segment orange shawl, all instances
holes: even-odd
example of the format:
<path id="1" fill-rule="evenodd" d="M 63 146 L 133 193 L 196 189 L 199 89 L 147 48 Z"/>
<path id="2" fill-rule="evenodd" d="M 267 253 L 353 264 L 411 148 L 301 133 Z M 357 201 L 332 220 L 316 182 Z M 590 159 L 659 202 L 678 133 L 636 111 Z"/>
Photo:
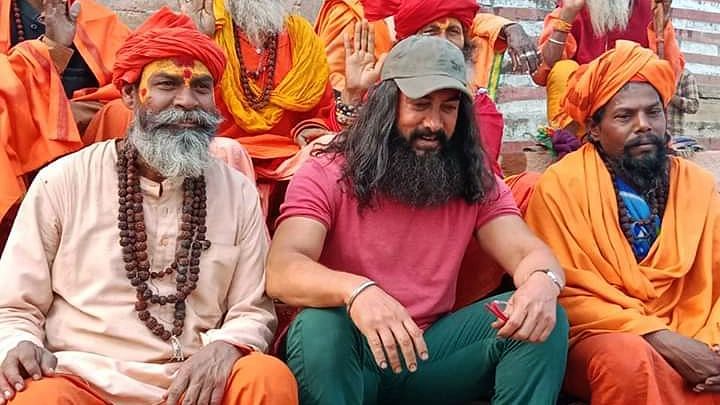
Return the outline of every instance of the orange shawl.
<path id="1" fill-rule="evenodd" d="M 345 66 L 344 33 L 348 33 L 350 37 L 354 36 L 353 26 L 365 17 L 362 3 L 358 0 L 325 0 L 315 21 L 314 29 L 324 44 L 330 70 L 330 82 L 334 89 L 341 91 L 345 88 Z M 375 37 L 375 57 L 379 58 L 390 50 L 392 42 L 387 24 L 383 19 L 369 23 L 374 27 Z"/>
<path id="2" fill-rule="evenodd" d="M 669 329 L 709 344 L 720 344 L 720 278 L 716 272 L 720 267 L 720 198 L 712 174 L 684 159 L 671 157 L 670 189 L 660 234 L 645 259 L 637 263 L 631 248 L 619 226 L 616 197 L 609 173 L 592 145 L 586 144 L 579 150 L 567 156 L 547 170 L 537 185 L 526 214 L 526 222 L 553 249 L 565 271 L 568 284 L 559 299 L 569 316 L 571 344 L 589 336 L 611 332 L 626 332 L 641 335 L 663 329 Z"/>
<path id="3" fill-rule="evenodd" d="M 60 156 L 80 149 L 83 145 L 59 76 L 45 44 L 37 40 L 26 41 L 10 49 L 10 0 L 0 0 L 0 47 L 0 75 L 3 79 L 3 85 L 0 89 L 0 218 L 4 216 L 8 209 L 19 200 L 26 188 L 22 177 Z M 91 0 L 80 0 L 81 8 L 74 44 L 102 87 L 110 83 L 115 54 L 129 32 L 113 12 Z M 89 89 L 83 100 L 106 100 L 114 97 L 110 93 L 118 93 L 111 85 L 105 87 L 108 91 Z"/>

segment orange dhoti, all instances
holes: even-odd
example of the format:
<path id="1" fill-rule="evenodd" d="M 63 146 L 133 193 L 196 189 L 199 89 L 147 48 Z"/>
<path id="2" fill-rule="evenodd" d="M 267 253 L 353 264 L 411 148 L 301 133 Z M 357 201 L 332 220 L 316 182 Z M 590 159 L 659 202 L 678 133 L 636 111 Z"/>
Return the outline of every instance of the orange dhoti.
<path id="1" fill-rule="evenodd" d="M 258 353 L 253 353 L 239 359 L 234 365 L 227 382 L 222 402 L 223 405 L 290 405 L 298 403 L 297 386 L 295 379 L 286 365 L 274 357 Z M 77 405 L 105 405 L 110 403 L 102 398 L 101 394 L 89 386 L 82 378 L 71 375 L 59 375 L 53 378 L 47 378 L 37 381 L 27 380 L 26 389 L 16 394 L 15 398 L 9 402 L 13 405 L 35 405 L 39 404 L 50 405 L 70 404 Z"/>
<path id="2" fill-rule="evenodd" d="M 674 368 L 639 335 L 627 333 L 609 333 L 592 336 L 582 340 L 570 348 L 569 353 L 564 391 L 583 400 L 605 405 L 623 404 L 644 405 L 669 405 L 673 404 L 694 405 L 709 405 L 720 404 L 720 393 L 695 393 Z"/>

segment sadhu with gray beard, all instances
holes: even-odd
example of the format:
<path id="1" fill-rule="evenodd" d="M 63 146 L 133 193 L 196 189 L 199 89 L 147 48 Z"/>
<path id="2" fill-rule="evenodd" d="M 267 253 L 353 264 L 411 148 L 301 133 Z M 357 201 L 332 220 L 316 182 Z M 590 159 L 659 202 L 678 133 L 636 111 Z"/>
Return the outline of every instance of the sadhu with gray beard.
<path id="1" fill-rule="evenodd" d="M 478 141 L 462 52 L 450 42 L 438 37 L 412 36 L 396 44 L 384 61 L 380 83 L 372 90 L 359 120 L 305 164 L 291 181 L 268 258 L 268 294 L 294 306 L 305 307 L 290 326 L 285 344 L 287 362 L 297 378 L 302 404 L 464 404 L 484 396 L 499 404 L 555 404 L 564 373 L 568 322 L 555 300 L 564 284 L 562 271 L 550 250 L 525 227 L 508 187 L 492 174 Z M 517 291 L 488 298 L 451 313 L 461 260 L 470 239 L 477 238 L 484 249 L 512 275 Z"/>
<path id="2" fill-rule="evenodd" d="M 688 161 L 667 154 L 665 109 L 675 91 L 675 75 L 670 65 L 636 43 L 620 40 L 615 48 L 588 65 L 581 66 L 570 81 L 565 106 L 573 118 L 589 126 L 588 143 L 549 168 L 541 177 L 527 210 L 526 219 L 530 227 L 552 247 L 567 275 L 567 286 L 559 298 L 571 323 L 566 391 L 592 403 L 613 405 L 720 404 L 720 273 L 720 199 L 713 174 Z"/>
<path id="3" fill-rule="evenodd" d="M 664 58 L 669 61 L 678 80 L 686 62 L 677 42 L 671 19 L 671 0 L 663 0 L 661 5 L 665 19 L 662 27 L 655 27 L 653 8 L 658 6 L 655 0 L 560 0 L 556 9 L 545 18 L 544 29 L 539 39 L 543 62 L 533 77 L 536 83 L 547 88 L 547 117 L 550 126 L 555 129 L 568 128 L 580 136 L 584 135 L 584 123 L 573 122 L 572 118 L 562 109 L 561 104 L 569 77 L 580 65 L 589 63 L 605 52 L 615 47 L 616 41 L 621 40 L 634 41 L 644 47 L 657 52 L 658 36 L 664 40 Z"/>
<path id="4" fill-rule="evenodd" d="M 162 9 L 131 35 L 118 52 L 113 79 L 136 118 L 125 140 L 100 142 L 51 164 L 40 172 L 23 202 L 0 264 L 0 403 L 25 404 L 275 404 L 297 404 L 296 382 L 286 365 L 263 353 L 272 339 L 276 323 L 272 301 L 265 295 L 265 258 L 268 244 L 257 192 L 251 180 L 209 156 L 208 147 L 220 121 L 215 107 L 213 90 L 225 67 L 225 55 L 210 39 L 197 31 L 189 18 Z"/>

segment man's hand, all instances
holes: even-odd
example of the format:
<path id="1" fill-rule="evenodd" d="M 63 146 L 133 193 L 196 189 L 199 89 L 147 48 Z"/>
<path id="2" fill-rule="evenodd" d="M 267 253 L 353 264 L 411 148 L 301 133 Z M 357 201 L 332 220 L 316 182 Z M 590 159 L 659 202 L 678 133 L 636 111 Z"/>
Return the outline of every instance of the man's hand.
<path id="1" fill-rule="evenodd" d="M 14 396 L 15 392 L 23 390 L 25 386 L 24 381 L 27 377 L 35 380 L 39 380 L 43 377 L 50 377 L 55 375 L 55 368 L 57 364 L 57 357 L 46 349 L 28 341 L 22 341 L 13 349 L 9 351 L 5 359 L 0 367 L 0 391 L 3 395 L 0 398 L 0 404 L 4 403 Z"/>
<path id="2" fill-rule="evenodd" d="M 534 272 L 528 278 L 517 290 L 509 300 L 505 313 L 508 317 L 508 321 L 496 320 L 491 327 L 498 329 L 498 336 L 505 337 L 516 340 L 523 340 L 533 342 L 542 342 L 546 340 L 554 328 L 556 321 L 557 299 L 560 290 L 543 272 Z"/>
<path id="3" fill-rule="evenodd" d="M 360 104 L 367 90 L 379 80 L 383 57 L 379 61 L 375 57 L 375 46 L 374 29 L 365 19 L 361 22 L 354 25 L 354 38 L 351 40 L 345 32 L 344 37 L 345 59 L 346 62 L 345 71 L 345 77 L 346 83 L 342 96 L 343 102 L 349 105 L 356 105 Z"/>
<path id="4" fill-rule="evenodd" d="M 398 351 L 399 347 L 408 371 L 413 372 L 417 370 L 418 362 L 416 354 L 423 360 L 428 360 L 428 350 L 423 337 L 423 332 L 412 319 L 406 309 L 396 300 L 377 286 L 372 286 L 361 292 L 354 301 L 351 308 L 350 317 L 367 340 L 376 362 L 381 369 L 386 369 L 389 365 L 395 373 L 401 373 L 402 365 Z"/>
<path id="5" fill-rule="evenodd" d="M 68 47 L 72 45 L 75 36 L 77 20 L 81 10 L 81 5 L 78 0 L 69 8 L 66 0 L 44 0 L 43 5 L 43 11 L 47 38 L 63 46 Z"/>
<path id="6" fill-rule="evenodd" d="M 324 135 L 329 134 L 329 130 L 322 128 L 313 127 L 311 128 L 307 128 L 301 131 L 296 137 L 296 143 L 301 147 L 305 147 L 314 140 Z"/>
<path id="7" fill-rule="evenodd" d="M 521 25 L 517 23 L 512 23 L 503 27 L 503 32 L 506 38 L 507 48 L 512 60 L 513 68 L 515 72 L 528 70 L 526 71 L 531 74 L 536 71 L 540 63 L 540 55 L 535 43 L 525 32 Z"/>
<path id="8" fill-rule="evenodd" d="M 652 347 L 659 352 L 678 373 L 689 383 L 693 385 L 702 385 L 710 378 L 720 375 L 720 356 L 704 343 L 668 330 L 663 330 L 645 335 L 645 338 Z"/>
<path id="9" fill-rule="evenodd" d="M 215 34 L 215 19 L 213 11 L 212 0 L 178 0 L 178 3 L 181 13 L 189 16 L 195 23 L 199 31 L 211 37 Z"/>
<path id="10" fill-rule="evenodd" d="M 225 390 L 226 383 L 234 364 L 242 355 L 239 349 L 228 343 L 217 341 L 206 346 L 183 363 L 166 394 L 166 405 L 179 405 L 179 399 L 183 397 L 182 405 L 208 404 L 215 405 L 221 404 Z"/>

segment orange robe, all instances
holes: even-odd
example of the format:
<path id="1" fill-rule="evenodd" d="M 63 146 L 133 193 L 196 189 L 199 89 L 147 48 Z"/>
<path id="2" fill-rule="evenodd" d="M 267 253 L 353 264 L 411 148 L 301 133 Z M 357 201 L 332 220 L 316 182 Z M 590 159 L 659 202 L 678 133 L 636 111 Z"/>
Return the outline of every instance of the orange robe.
<path id="1" fill-rule="evenodd" d="M 298 404 L 297 384 L 289 369 L 279 359 L 259 353 L 252 353 L 237 360 L 228 378 L 221 404 L 226 405 L 291 405 Z M 53 405 L 67 404 L 82 405 L 104 405 L 108 404 L 97 391 L 80 378 L 69 374 L 61 374 L 53 378 L 45 378 L 38 381 L 26 380 L 27 388 L 21 392 L 17 393 L 12 401 L 12 405 L 34 405 L 38 404 Z"/>
<path id="2" fill-rule="evenodd" d="M 567 312 L 570 324 L 571 359 L 593 349 L 582 343 L 598 336 L 628 334 L 639 336 L 665 328 L 708 344 L 720 344 L 720 281 L 717 271 L 720 266 L 720 197 L 712 174 L 682 158 L 671 158 L 669 195 L 659 235 L 646 258 L 638 263 L 620 227 L 615 191 L 608 171 L 592 145 L 586 144 L 579 150 L 566 156 L 547 170 L 537 185 L 526 214 L 526 222 L 553 250 L 564 269 L 568 283 L 559 300 Z M 653 366 L 641 363 L 639 356 L 626 359 L 634 365 L 638 380 L 648 375 L 637 370 Z M 588 368 L 588 374 L 577 374 L 573 378 L 590 378 L 595 369 Z M 614 378 L 634 378 L 621 372 Z M 612 375 L 603 379 L 612 386 Z M 580 352 L 574 353 L 576 344 Z"/>
<path id="3" fill-rule="evenodd" d="M 504 39 L 500 37 L 501 31 L 504 26 L 513 22 L 497 15 L 486 13 L 478 13 L 474 18 L 472 27 L 470 33 L 472 43 L 475 48 L 472 59 L 474 67 L 474 72 L 471 84 L 473 89 L 483 88 L 487 89 L 489 95 L 492 100 L 496 99 L 497 91 L 501 72 L 502 62 L 507 45 Z"/>
<path id="4" fill-rule="evenodd" d="M 615 192 L 608 171 L 592 145 L 586 144 L 580 150 L 570 154 L 547 170 L 537 185 L 526 214 L 527 223 L 553 250 L 565 270 L 567 285 L 560 299 L 567 310 L 571 326 L 570 333 L 572 343 L 597 334 L 615 332 L 626 332 L 641 335 L 667 328 L 709 344 L 720 344 L 720 282 L 716 271 L 720 266 L 720 199 L 713 174 L 682 158 L 671 157 L 670 190 L 659 236 L 645 259 L 638 263 L 619 225 Z"/>
<path id="5" fill-rule="evenodd" d="M 37 169 L 56 158 L 81 148 L 83 144 L 71 110 L 70 102 L 65 95 L 60 76 L 56 70 L 46 45 L 38 40 L 27 40 L 11 48 L 11 0 L 0 0 L 0 47 L 0 75 L 3 79 L 3 84 L 0 88 L 0 219 L 21 198 L 25 191 L 23 176 Z M 74 44 L 102 87 L 109 83 L 116 52 L 129 32 L 113 12 L 91 0 L 80 0 L 81 8 Z M 92 101 L 106 101 L 107 89 L 88 89 L 83 95 L 76 94 L 73 100 Z"/>
<path id="6" fill-rule="evenodd" d="M 314 25 L 315 31 L 324 43 L 330 70 L 330 83 L 334 89 L 341 91 L 345 88 L 345 55 L 343 34 L 347 33 L 352 39 L 354 35 L 354 24 L 360 22 L 364 17 L 363 6 L 359 0 L 324 0 Z M 375 56 L 379 58 L 390 50 L 393 43 L 390 29 L 384 20 L 370 22 L 374 29 L 375 35 Z"/>

